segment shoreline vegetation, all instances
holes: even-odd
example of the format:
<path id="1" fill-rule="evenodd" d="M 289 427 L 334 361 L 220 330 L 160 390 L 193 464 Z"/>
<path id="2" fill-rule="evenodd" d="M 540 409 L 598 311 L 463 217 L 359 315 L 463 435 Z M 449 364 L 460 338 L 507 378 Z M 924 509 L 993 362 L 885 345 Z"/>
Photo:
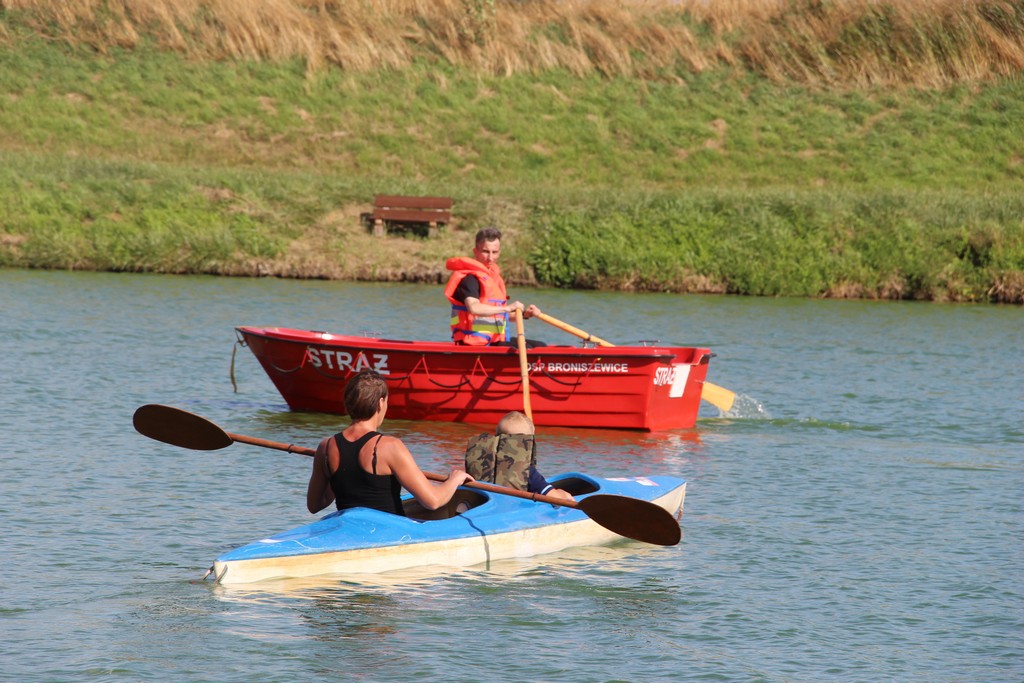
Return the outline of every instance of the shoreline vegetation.
<path id="1" fill-rule="evenodd" d="M 660 1 L 362 0 L 0 0 L 0 267 L 431 282 L 445 280 L 444 259 L 469 252 L 476 228 L 494 224 L 506 234 L 502 267 L 510 284 L 651 291 L 1024 304 L 1024 0 L 700 0 Z M 360 219 L 377 194 L 446 195 L 455 199 L 453 222 L 432 239 L 400 234 L 375 238 Z"/>

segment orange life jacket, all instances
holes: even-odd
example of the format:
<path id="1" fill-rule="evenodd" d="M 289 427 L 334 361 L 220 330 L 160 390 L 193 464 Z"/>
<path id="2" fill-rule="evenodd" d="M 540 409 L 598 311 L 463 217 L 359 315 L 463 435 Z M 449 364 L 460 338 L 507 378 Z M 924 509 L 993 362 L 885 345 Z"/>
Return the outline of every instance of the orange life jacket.
<path id="1" fill-rule="evenodd" d="M 470 345 L 486 345 L 507 340 L 508 313 L 483 316 L 473 316 L 464 305 L 453 298 L 458 287 L 464 277 L 471 274 L 478 279 L 481 289 L 479 298 L 481 302 L 501 307 L 507 303 L 506 287 L 496 264 L 490 269 L 475 259 L 467 257 L 453 257 L 446 262 L 447 269 L 453 271 L 445 290 L 445 295 L 452 304 L 450 323 L 453 341 Z"/>

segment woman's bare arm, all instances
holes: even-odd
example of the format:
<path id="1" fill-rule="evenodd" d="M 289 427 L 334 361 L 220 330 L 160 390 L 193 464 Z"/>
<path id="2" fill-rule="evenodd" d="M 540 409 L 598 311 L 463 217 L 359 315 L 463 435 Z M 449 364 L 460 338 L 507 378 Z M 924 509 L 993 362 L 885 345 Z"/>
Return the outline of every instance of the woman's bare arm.
<path id="1" fill-rule="evenodd" d="M 411 493 L 421 505 L 430 510 L 434 510 L 446 504 L 452 497 L 459 486 L 466 481 L 474 480 L 464 470 L 452 469 L 446 481 L 436 484 L 427 479 L 407 448 L 399 439 L 392 437 L 385 437 L 378 449 L 378 456 L 383 459 L 405 489 Z"/>
<path id="2" fill-rule="evenodd" d="M 334 494 L 327 476 L 327 453 L 329 442 L 329 438 L 321 441 L 313 458 L 312 470 L 307 490 L 307 508 L 310 513 L 316 513 L 322 510 L 334 502 Z"/>

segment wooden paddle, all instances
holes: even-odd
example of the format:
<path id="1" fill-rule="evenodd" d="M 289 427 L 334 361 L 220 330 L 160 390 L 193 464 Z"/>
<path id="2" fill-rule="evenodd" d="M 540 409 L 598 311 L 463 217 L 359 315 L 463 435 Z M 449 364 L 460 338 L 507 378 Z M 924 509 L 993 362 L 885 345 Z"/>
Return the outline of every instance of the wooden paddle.
<path id="1" fill-rule="evenodd" d="M 654 503 L 624 496 L 605 494 L 589 495 L 576 502 L 476 481 L 464 483 L 464 487 L 577 509 L 602 527 L 627 538 L 658 545 L 669 546 L 678 544 L 681 538 L 681 530 L 675 517 L 668 511 Z M 201 416 L 170 406 L 148 404 L 140 407 L 134 412 L 133 423 L 136 430 L 147 437 L 176 446 L 197 450 L 219 450 L 237 442 L 309 456 L 316 455 L 313 449 L 226 432 L 214 423 Z M 427 478 L 434 481 L 445 481 L 446 477 L 436 474 L 423 472 Z"/>
<path id="2" fill-rule="evenodd" d="M 532 412 L 530 394 L 528 362 L 526 352 L 526 340 L 523 319 L 521 310 L 515 309 L 515 319 L 517 334 L 517 338 L 518 352 L 520 361 L 523 390 L 524 412 L 532 421 Z"/>
<path id="3" fill-rule="evenodd" d="M 702 390 L 701 397 L 724 412 L 728 412 L 733 406 L 736 397 L 735 393 L 723 387 L 704 381 Z M 587 341 L 591 341 L 603 347 L 612 347 L 616 345 L 597 337 L 555 318 L 543 313 L 535 313 L 534 317 Z"/>

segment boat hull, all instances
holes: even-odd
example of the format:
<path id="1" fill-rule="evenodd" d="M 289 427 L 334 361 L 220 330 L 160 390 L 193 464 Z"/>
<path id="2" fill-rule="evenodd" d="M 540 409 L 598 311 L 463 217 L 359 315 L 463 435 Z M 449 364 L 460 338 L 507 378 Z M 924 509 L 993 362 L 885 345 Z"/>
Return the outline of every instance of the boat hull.
<path id="1" fill-rule="evenodd" d="M 479 498 L 479 505 L 445 519 L 425 520 L 397 516 L 364 508 L 334 512 L 313 523 L 232 550 L 215 559 L 213 570 L 214 578 L 222 584 L 242 584 L 274 579 L 306 578 L 315 576 L 372 574 L 424 566 L 468 566 L 506 559 L 531 557 L 575 547 L 606 544 L 623 538 L 597 524 L 577 509 L 558 506 L 497 494 L 482 494 L 475 491 L 470 494 Z M 684 480 L 672 477 L 647 477 L 603 479 L 571 472 L 554 479 L 560 485 L 567 482 L 585 483 L 590 493 L 624 495 L 652 502 L 675 514 L 682 514 L 686 484 Z"/>
<path id="2" fill-rule="evenodd" d="M 240 343 L 249 347 L 291 409 L 344 414 L 343 386 L 355 372 L 369 367 L 383 374 L 389 385 L 389 418 L 462 422 L 494 425 L 506 412 L 523 409 L 522 370 L 517 349 L 509 347 L 468 347 L 445 342 L 402 341 L 282 328 L 237 327 Z M 539 426 L 591 427 L 653 431 L 694 427 L 711 353 L 705 348 L 661 346 L 629 346 L 594 348 L 547 346 L 527 350 L 529 386 L 533 420 Z"/>

